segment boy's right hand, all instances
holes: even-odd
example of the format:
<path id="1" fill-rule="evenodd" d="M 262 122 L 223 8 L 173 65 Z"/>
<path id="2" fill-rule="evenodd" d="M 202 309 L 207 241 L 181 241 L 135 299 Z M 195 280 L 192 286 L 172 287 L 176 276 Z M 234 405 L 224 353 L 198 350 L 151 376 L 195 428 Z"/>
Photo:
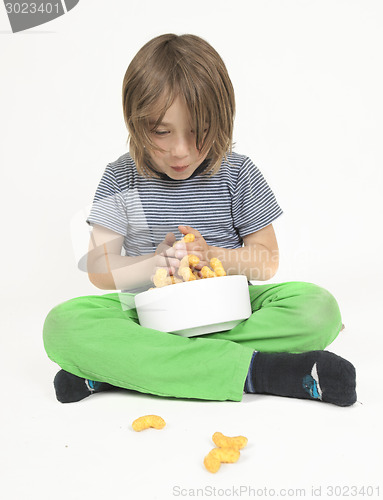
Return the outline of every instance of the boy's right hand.
<path id="1" fill-rule="evenodd" d="M 175 274 L 177 269 L 178 269 L 180 260 L 175 257 L 175 250 L 173 247 L 173 245 L 176 240 L 174 233 L 167 233 L 164 241 L 159 244 L 155 252 L 155 265 L 154 274 L 158 268 L 166 268 L 169 274 L 171 275 Z"/>

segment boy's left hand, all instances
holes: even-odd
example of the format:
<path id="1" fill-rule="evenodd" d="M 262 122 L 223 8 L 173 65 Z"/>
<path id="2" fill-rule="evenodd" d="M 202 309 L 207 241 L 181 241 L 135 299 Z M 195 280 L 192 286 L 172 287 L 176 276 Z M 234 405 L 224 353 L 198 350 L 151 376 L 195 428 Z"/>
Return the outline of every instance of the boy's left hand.
<path id="1" fill-rule="evenodd" d="M 199 231 L 189 226 L 178 226 L 179 231 L 181 232 L 183 236 L 189 233 L 195 234 L 195 240 L 190 243 L 179 242 L 174 246 L 175 250 L 175 257 L 181 260 L 185 255 L 193 254 L 197 256 L 200 260 L 199 264 L 194 267 L 198 270 L 201 270 L 204 265 L 209 265 L 210 257 L 209 259 L 210 248 L 203 237 Z"/>

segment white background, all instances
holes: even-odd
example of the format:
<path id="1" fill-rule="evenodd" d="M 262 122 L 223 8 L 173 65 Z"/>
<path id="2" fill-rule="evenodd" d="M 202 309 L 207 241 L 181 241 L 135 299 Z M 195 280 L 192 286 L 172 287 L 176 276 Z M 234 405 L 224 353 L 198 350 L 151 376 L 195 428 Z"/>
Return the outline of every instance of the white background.
<path id="1" fill-rule="evenodd" d="M 382 322 L 382 225 L 381 220 L 383 108 L 382 89 L 383 3 L 371 0 L 304 0 L 172 1 L 81 0 L 71 12 L 47 24 L 13 35 L 4 9 L 0 4 L 0 51 L 1 277 L 1 373 L 2 399 L 1 422 L 1 468 L 7 477 L 0 484 L 3 499 L 66 498 L 81 499 L 176 498 L 174 487 L 184 488 L 179 497 L 205 487 L 230 488 L 215 495 L 233 497 L 233 487 L 280 488 L 306 488 L 306 498 L 311 497 L 311 486 L 322 487 L 321 496 L 326 497 L 326 485 L 379 487 L 378 471 L 382 468 L 381 394 Z M 86 274 L 76 268 L 88 238 L 87 211 L 106 164 L 127 151 L 121 100 L 122 79 L 130 61 L 144 43 L 165 32 L 197 34 L 212 44 L 224 59 L 236 91 L 235 151 L 250 156 L 267 179 L 285 213 L 274 225 L 281 250 L 280 269 L 272 281 L 305 280 L 324 286 L 338 298 L 346 329 L 328 349 L 354 362 L 358 372 L 358 402 L 351 408 L 266 396 L 245 396 L 241 403 L 168 400 L 135 393 L 101 394 L 68 406 L 56 402 L 51 381 L 58 368 L 44 355 L 41 330 L 48 311 L 58 303 L 75 296 L 105 293 L 89 283 Z M 201 462 L 212 446 L 211 436 L 217 429 L 229 435 L 245 434 L 250 440 L 238 464 L 223 466 L 217 475 L 208 474 Z M 168 421 L 165 430 L 134 434 L 129 425 L 134 417 L 157 412 Z"/>

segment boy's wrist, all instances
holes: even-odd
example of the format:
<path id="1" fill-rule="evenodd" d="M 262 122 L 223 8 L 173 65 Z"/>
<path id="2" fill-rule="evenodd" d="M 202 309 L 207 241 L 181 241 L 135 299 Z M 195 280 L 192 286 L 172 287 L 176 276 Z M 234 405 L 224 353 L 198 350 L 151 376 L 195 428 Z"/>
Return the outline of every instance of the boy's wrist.
<path id="1" fill-rule="evenodd" d="M 212 258 L 217 258 L 221 261 L 223 261 L 225 258 L 228 249 L 220 248 L 221 247 L 208 246 L 207 256 L 209 263 Z"/>
<path id="2" fill-rule="evenodd" d="M 151 279 L 155 271 L 155 255 L 153 253 L 134 257 L 130 256 L 109 256 L 111 268 L 110 275 L 114 285 L 114 289 L 120 290 L 125 289 L 135 288 L 152 284 Z"/>

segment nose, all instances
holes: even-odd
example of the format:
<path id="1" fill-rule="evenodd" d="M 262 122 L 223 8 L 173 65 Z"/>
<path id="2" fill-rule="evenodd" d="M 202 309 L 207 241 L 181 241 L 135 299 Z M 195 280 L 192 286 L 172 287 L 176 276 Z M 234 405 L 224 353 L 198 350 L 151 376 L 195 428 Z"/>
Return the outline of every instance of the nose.
<path id="1" fill-rule="evenodd" d="M 172 156 L 176 157 L 181 159 L 189 155 L 189 154 L 191 147 L 191 140 L 186 137 L 182 135 L 178 135 L 177 137 L 174 137 L 172 142 L 170 146 L 170 152 Z"/>

